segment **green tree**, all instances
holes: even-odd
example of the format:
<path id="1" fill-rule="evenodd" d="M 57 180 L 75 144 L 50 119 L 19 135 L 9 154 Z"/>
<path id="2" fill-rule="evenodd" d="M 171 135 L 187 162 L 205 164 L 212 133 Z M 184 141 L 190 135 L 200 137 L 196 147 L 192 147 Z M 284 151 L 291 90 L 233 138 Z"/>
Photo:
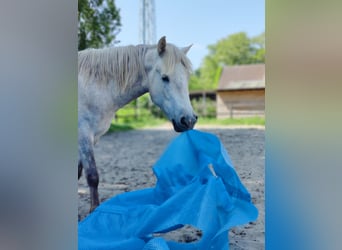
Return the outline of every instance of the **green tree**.
<path id="1" fill-rule="evenodd" d="M 251 39 L 251 44 L 253 52 L 252 59 L 253 63 L 265 63 L 265 33 L 263 33 Z"/>
<path id="2" fill-rule="evenodd" d="M 119 12 L 115 5 L 114 0 L 78 0 L 78 50 L 82 50 L 89 47 L 96 48 L 102 47 L 110 44 L 115 41 L 116 36 L 120 30 L 121 24 Z"/>
<path id="3" fill-rule="evenodd" d="M 251 60 L 251 44 L 250 40 L 244 32 L 231 35 L 224 39 L 219 40 L 216 44 L 208 46 L 209 51 L 209 55 L 205 59 L 205 61 L 212 60 L 217 64 L 221 63 L 222 64 L 228 65 L 245 64 L 249 64 Z"/>
<path id="4" fill-rule="evenodd" d="M 212 90 L 216 89 L 223 66 L 228 65 L 239 65 L 244 64 L 265 63 L 265 40 L 264 33 L 250 39 L 245 32 L 239 32 L 231 35 L 218 41 L 216 44 L 208 46 L 209 54 L 204 59 L 201 66 L 190 79 L 190 90 Z"/>

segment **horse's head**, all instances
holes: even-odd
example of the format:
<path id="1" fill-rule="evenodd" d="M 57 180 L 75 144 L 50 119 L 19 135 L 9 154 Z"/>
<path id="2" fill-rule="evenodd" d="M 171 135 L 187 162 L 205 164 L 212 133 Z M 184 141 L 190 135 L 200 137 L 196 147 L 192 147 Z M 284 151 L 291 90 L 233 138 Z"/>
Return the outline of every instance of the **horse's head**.
<path id="1" fill-rule="evenodd" d="M 145 65 L 149 65 L 148 76 L 148 86 L 151 98 L 154 103 L 161 108 L 168 118 L 173 124 L 175 131 L 182 132 L 193 128 L 197 120 L 197 116 L 195 115 L 189 99 L 188 82 L 191 70 L 191 64 L 186 55 L 191 46 L 180 49 L 171 44 L 167 44 L 164 36 L 159 41 L 157 47 L 147 53 L 146 58 Z"/>

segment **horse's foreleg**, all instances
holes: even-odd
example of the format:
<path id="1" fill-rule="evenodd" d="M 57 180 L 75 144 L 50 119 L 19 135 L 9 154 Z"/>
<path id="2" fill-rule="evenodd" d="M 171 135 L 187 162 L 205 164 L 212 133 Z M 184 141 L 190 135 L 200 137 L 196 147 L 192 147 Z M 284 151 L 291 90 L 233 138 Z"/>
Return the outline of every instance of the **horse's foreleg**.
<path id="1" fill-rule="evenodd" d="M 82 174 L 83 166 L 81 160 L 79 160 L 78 165 L 78 180 L 80 178 Z"/>
<path id="2" fill-rule="evenodd" d="M 79 140 L 81 167 L 79 163 L 79 177 L 80 175 L 80 166 L 82 172 L 82 168 L 83 166 L 84 170 L 87 181 L 90 191 L 90 212 L 92 212 L 99 204 L 98 190 L 99 176 L 97 171 L 96 166 L 93 149 L 93 147 L 90 139 L 82 138 Z"/>
<path id="3" fill-rule="evenodd" d="M 87 181 L 90 191 L 90 198 L 91 202 L 90 211 L 91 212 L 99 205 L 98 186 L 99 180 L 99 176 L 96 167 L 94 157 L 92 154 L 90 157 L 91 162 L 90 163 L 89 168 L 86 168 L 85 170 Z"/>

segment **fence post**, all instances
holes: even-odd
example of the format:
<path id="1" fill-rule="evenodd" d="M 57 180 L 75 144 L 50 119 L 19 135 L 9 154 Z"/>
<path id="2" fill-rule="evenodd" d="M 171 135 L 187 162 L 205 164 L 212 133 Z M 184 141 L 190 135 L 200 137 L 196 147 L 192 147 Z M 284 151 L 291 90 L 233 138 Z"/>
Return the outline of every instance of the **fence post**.
<path id="1" fill-rule="evenodd" d="M 137 120 L 140 114 L 139 105 L 139 98 L 137 98 L 136 101 L 135 110 L 134 115 L 135 113 L 135 117 Z"/>
<path id="2" fill-rule="evenodd" d="M 233 104 L 230 104 L 230 118 L 233 119 Z"/>
<path id="3" fill-rule="evenodd" d="M 207 112 L 206 97 L 206 93 L 204 90 L 202 93 L 202 102 L 203 112 L 203 116 L 206 117 L 208 112 Z"/>

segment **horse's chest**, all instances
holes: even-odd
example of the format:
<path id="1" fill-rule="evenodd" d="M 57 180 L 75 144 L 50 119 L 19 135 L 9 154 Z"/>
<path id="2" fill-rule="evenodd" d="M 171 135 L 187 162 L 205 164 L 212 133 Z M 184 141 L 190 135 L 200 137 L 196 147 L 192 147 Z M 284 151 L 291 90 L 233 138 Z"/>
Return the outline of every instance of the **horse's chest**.
<path id="1" fill-rule="evenodd" d="M 87 124 L 87 127 L 92 131 L 88 131 L 94 136 L 96 142 L 109 128 L 115 112 L 112 107 L 113 105 L 108 97 L 102 95 L 102 98 L 90 98 L 79 103 L 79 115 L 81 120 Z"/>
<path id="2" fill-rule="evenodd" d="M 97 141 L 99 137 L 106 133 L 109 128 L 111 123 L 114 116 L 114 112 L 113 111 L 109 111 L 107 112 L 102 114 L 99 118 L 97 122 L 95 128 L 94 126 L 94 131 L 95 141 Z"/>

